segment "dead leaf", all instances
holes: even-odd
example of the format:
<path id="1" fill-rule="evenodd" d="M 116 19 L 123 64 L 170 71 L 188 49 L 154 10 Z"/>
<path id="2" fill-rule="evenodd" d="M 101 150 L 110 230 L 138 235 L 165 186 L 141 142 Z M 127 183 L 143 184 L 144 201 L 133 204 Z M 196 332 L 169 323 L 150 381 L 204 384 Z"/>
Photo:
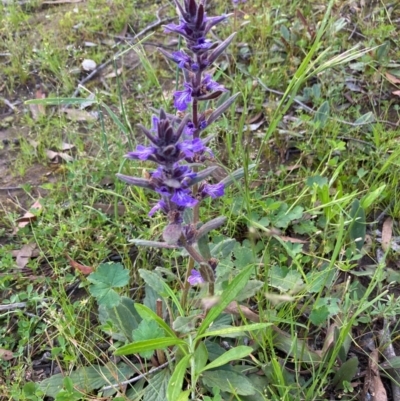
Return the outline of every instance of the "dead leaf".
<path id="1" fill-rule="evenodd" d="M 20 229 L 24 227 L 29 224 L 36 219 L 36 214 L 32 213 L 30 210 L 34 209 L 38 210 L 42 210 L 42 206 L 40 202 L 40 198 L 34 202 L 29 211 L 28 211 L 21 217 L 16 220 L 17 224 L 18 223 L 16 228 L 13 233 L 15 233 Z"/>
<path id="2" fill-rule="evenodd" d="M 79 271 L 83 274 L 86 275 L 88 275 L 94 271 L 93 267 L 83 265 L 75 261 L 67 254 L 66 255 L 66 256 L 69 261 L 70 266 Z"/>
<path id="3" fill-rule="evenodd" d="M 395 90 L 397 91 L 393 91 L 392 94 L 396 96 L 399 96 L 400 98 L 400 90 Z"/>
<path id="4" fill-rule="evenodd" d="M 16 258 L 16 262 L 17 266 L 21 269 L 25 268 L 25 267 L 29 261 L 33 256 L 37 246 L 36 243 L 29 243 L 27 244 L 26 244 L 20 249 Z"/>
<path id="5" fill-rule="evenodd" d="M 35 121 L 39 120 L 40 117 L 45 115 L 46 113 L 44 104 L 29 104 L 30 112 L 31 110 L 32 117 Z M 45 92 L 44 94 L 40 88 L 36 91 L 35 95 L 35 99 L 43 99 L 46 97 Z"/>
<path id="6" fill-rule="evenodd" d="M 393 84 L 396 85 L 396 84 L 400 84 L 400 79 L 393 75 L 387 72 L 386 71 L 385 75 L 388 81 Z"/>
<path id="7" fill-rule="evenodd" d="M 308 241 L 303 240 L 296 238 L 285 236 L 279 236 L 280 239 L 285 242 L 298 243 L 302 244 L 306 244 Z"/>
<path id="8" fill-rule="evenodd" d="M 73 161 L 74 160 L 72 156 L 68 155 L 67 153 L 61 152 L 55 152 L 51 150 L 46 150 L 46 154 L 49 159 L 54 163 L 59 163 L 63 160 L 69 162 Z"/>
<path id="9" fill-rule="evenodd" d="M 382 243 L 382 248 L 385 252 L 389 250 L 390 248 L 392 238 L 393 220 L 389 217 L 388 217 L 383 224 L 382 231 L 382 240 L 381 245 Z"/>
<path id="10" fill-rule="evenodd" d="M 67 118 L 73 121 L 81 122 L 92 121 L 96 121 L 97 119 L 97 115 L 87 112 L 83 110 L 69 109 L 62 109 L 62 111 L 66 114 Z"/>
<path id="11" fill-rule="evenodd" d="M 119 68 L 115 71 L 112 72 L 105 75 L 104 78 L 107 79 L 114 78 L 118 76 L 123 72 L 123 68 L 121 68 L 123 67 Z"/>
<path id="12" fill-rule="evenodd" d="M 378 349 L 374 349 L 370 355 L 369 364 L 368 368 L 370 372 L 370 376 L 369 391 L 372 396 L 372 401 L 386 401 L 388 400 L 386 391 L 381 379 L 379 370 L 378 363 L 379 354 Z"/>
<path id="13" fill-rule="evenodd" d="M 13 353 L 9 350 L 4 349 L 0 348 L 0 359 L 6 361 L 8 361 L 14 358 L 14 357 Z"/>
<path id="14" fill-rule="evenodd" d="M 72 150 L 75 149 L 75 145 L 66 143 L 63 142 L 61 146 L 61 150 L 64 151 Z"/>

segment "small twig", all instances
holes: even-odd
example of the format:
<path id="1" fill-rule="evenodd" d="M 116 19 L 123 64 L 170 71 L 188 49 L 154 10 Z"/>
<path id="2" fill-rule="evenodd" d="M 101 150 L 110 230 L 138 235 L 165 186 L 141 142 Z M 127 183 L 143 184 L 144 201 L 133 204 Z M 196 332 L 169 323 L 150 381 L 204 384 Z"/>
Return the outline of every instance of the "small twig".
<path id="1" fill-rule="evenodd" d="M 20 186 L 15 186 L 17 187 L 0 187 L 0 191 L 7 191 L 20 190 L 24 189 Z"/>
<path id="2" fill-rule="evenodd" d="M 111 58 L 101 64 L 88 75 L 80 81 L 77 88 L 72 95 L 72 99 L 73 98 L 77 97 L 80 92 L 81 87 L 89 81 L 107 66 L 110 64 L 126 50 L 120 50 Z M 166 6 L 163 6 L 156 12 L 157 20 L 139 32 L 131 38 L 125 42 L 129 44 L 134 41 L 136 41 L 139 37 L 156 28 L 164 23 L 171 21 L 174 18 L 168 17 L 170 18 L 161 19 L 158 12 Z"/>
<path id="3" fill-rule="evenodd" d="M 148 376 L 149 375 L 157 372 L 169 365 L 169 363 L 174 361 L 176 357 L 172 357 L 171 360 L 155 368 L 154 368 L 147 372 L 137 376 L 131 379 L 114 384 L 106 386 L 101 389 L 101 391 L 103 391 L 119 387 L 124 385 L 133 383 L 138 381 Z"/>
<path id="4" fill-rule="evenodd" d="M 27 306 L 28 302 L 17 302 L 19 303 L 5 304 L 1 304 L 0 307 L 0 312 L 2 311 L 6 311 L 15 309 L 19 309 L 23 308 Z M 41 300 L 41 302 L 45 302 L 49 300 L 48 298 L 45 298 Z"/>

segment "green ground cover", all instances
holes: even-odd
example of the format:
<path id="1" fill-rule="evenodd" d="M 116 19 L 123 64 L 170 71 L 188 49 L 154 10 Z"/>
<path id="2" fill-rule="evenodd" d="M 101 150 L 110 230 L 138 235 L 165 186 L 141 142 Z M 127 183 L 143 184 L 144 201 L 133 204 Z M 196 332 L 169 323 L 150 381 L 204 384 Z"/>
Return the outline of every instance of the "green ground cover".
<path id="1" fill-rule="evenodd" d="M 154 164 L 128 161 L 122 157 L 145 140 L 135 124 L 149 125 L 154 107 L 173 112 L 172 95 L 183 78 L 157 48 L 174 51 L 182 44 L 174 36 L 163 33 L 162 25 L 176 20 L 175 8 L 169 1 L 57 1 L 1 2 L 0 7 L 0 294 L 0 398 L 6 400 L 198 400 L 211 401 L 230 400 L 400 400 L 400 329 L 399 212 L 398 196 L 400 63 L 399 36 L 400 6 L 396 2 L 252 0 L 235 5 L 229 1 L 208 1 L 209 14 L 233 13 L 228 22 L 212 30 L 213 38 L 222 40 L 237 30 L 235 40 L 215 65 L 214 76 L 233 93 L 241 95 L 212 129 L 216 169 L 212 183 L 243 167 L 244 177 L 233 181 L 222 198 L 203 202 L 200 211 L 204 222 L 222 215 L 227 218 L 225 225 L 209 234 L 213 254 L 219 261 L 214 299 L 207 298 L 207 286 L 191 288 L 186 303 L 182 299 L 188 257 L 180 251 L 137 246 L 137 241 L 160 241 L 166 221 L 161 215 L 146 215 L 158 198 L 147 190 L 127 186 L 115 177 L 116 172 L 147 178 Z M 101 67 L 92 77 L 86 59 Z M 223 101 L 219 99 L 207 107 L 215 107 Z"/>

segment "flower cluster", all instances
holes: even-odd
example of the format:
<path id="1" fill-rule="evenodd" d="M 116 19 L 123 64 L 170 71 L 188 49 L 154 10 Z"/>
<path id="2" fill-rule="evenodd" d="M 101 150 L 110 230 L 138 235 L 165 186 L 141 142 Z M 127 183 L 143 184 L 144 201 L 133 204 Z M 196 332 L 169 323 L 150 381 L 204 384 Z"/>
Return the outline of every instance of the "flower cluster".
<path id="1" fill-rule="evenodd" d="M 199 102 L 216 99 L 226 90 L 223 85 L 217 83 L 207 71 L 232 41 L 235 33 L 219 44 L 205 37 L 213 27 L 226 19 L 228 15 L 209 17 L 205 10 L 207 0 L 184 0 L 182 5 L 179 0 L 174 0 L 179 14 L 179 24 L 169 24 L 164 27 L 166 32 L 172 32 L 181 35 L 186 43 L 186 49 L 170 53 L 161 49 L 161 53 L 176 64 L 182 70 L 184 79 L 183 89 L 174 92 L 174 105 L 177 111 L 177 116 L 167 114 L 164 110 L 160 110 L 159 115 L 152 118 L 152 125 L 151 129 L 138 125 L 141 131 L 149 141 L 149 146 L 138 145 L 136 149 L 125 156 L 129 159 L 155 162 L 158 166 L 147 179 L 117 174 L 119 178 L 129 184 L 149 189 L 159 194 L 161 198 L 150 211 L 148 216 L 153 216 L 158 210 L 168 217 L 168 224 L 163 232 L 164 244 L 186 248 L 193 259 L 199 264 L 207 265 L 212 271 L 216 265 L 207 261 L 207 255 L 200 254 L 191 246 L 209 231 L 223 224 L 224 219 L 218 218 L 204 224 L 202 229 L 198 219 L 198 213 L 192 213 L 192 222 L 184 224 L 184 211 L 188 208 L 198 208 L 198 203 L 206 197 L 216 198 L 224 195 L 224 183 L 209 184 L 206 180 L 216 167 L 209 167 L 199 171 L 198 164 L 214 157 L 208 145 L 212 136 L 201 139 L 199 134 L 209 127 L 233 102 L 237 95 L 232 96 L 213 112 L 200 109 Z M 202 274 L 194 269 L 187 282 L 194 284 L 202 282 Z M 191 114 L 183 114 L 191 106 Z"/>

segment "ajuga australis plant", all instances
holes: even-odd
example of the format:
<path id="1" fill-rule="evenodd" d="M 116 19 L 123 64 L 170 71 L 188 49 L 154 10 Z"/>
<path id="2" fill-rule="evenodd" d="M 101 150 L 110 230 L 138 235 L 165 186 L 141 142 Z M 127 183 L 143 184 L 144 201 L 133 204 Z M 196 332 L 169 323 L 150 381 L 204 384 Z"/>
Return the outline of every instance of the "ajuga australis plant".
<path id="1" fill-rule="evenodd" d="M 201 222 L 199 214 L 199 203 L 207 197 L 215 198 L 223 196 L 225 187 L 233 181 L 232 175 L 217 183 L 211 185 L 207 180 L 216 167 L 203 167 L 205 161 L 214 159 L 213 152 L 208 146 L 213 136 L 202 134 L 232 105 L 238 94 L 232 96 L 214 110 L 205 110 L 204 102 L 216 99 L 226 90 L 223 85 L 215 81 L 209 71 L 213 64 L 233 40 L 235 34 L 230 35 L 227 39 L 219 43 L 210 39 L 206 36 L 214 26 L 226 20 L 228 15 L 209 17 L 206 12 L 206 0 L 184 0 L 183 4 L 178 0 L 174 0 L 180 17 L 178 24 L 172 23 L 164 26 L 165 32 L 179 34 L 184 40 L 187 48 L 171 53 L 160 49 L 161 53 L 168 59 L 175 63 L 182 72 L 184 80 L 181 90 L 176 90 L 173 96 L 176 114 L 170 114 L 161 109 L 157 116 L 153 116 L 151 129 L 139 124 L 140 129 L 150 142 L 148 146 L 138 145 L 136 149 L 125 156 L 129 159 L 151 161 L 159 165 L 147 179 L 117 174 L 118 178 L 127 183 L 157 192 L 161 198 L 149 212 L 149 217 L 160 211 L 166 216 L 167 223 L 163 231 L 164 242 L 144 241 L 136 241 L 137 244 L 167 248 L 184 248 L 190 256 L 181 303 L 185 304 L 190 285 L 208 283 L 210 296 L 214 294 L 215 271 L 218 261 L 211 255 L 207 240 L 207 234 L 212 230 L 224 224 L 225 218 L 219 217 L 207 222 Z"/>

